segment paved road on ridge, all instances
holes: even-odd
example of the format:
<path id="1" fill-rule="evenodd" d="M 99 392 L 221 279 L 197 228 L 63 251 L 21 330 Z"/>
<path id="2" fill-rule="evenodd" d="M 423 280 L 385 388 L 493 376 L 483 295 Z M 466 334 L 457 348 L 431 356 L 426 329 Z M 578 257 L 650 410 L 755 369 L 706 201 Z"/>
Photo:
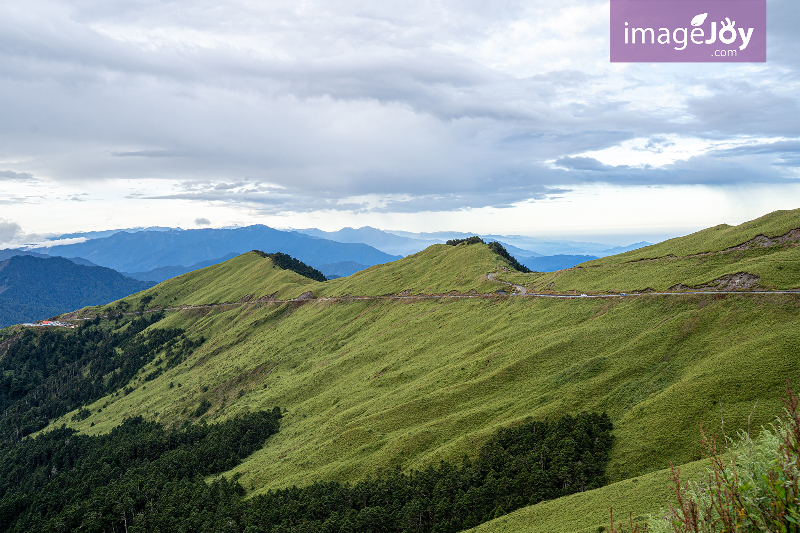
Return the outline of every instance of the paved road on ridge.
<path id="1" fill-rule="evenodd" d="M 497 273 L 489 273 L 487 279 L 511 286 L 517 291 L 507 296 L 521 296 L 539 298 L 559 298 L 563 299 L 584 298 L 625 298 L 651 296 L 673 296 L 719 294 L 758 294 L 762 295 L 777 294 L 788 294 L 800 296 L 800 290 L 745 291 L 715 291 L 711 290 L 701 291 L 626 293 L 593 295 L 581 294 L 563 294 L 527 293 L 526 287 L 496 279 Z M 372 296 L 321 297 L 304 299 L 267 300 L 259 302 L 254 301 L 181 306 L 159 309 L 146 310 L 145 313 L 161 311 L 174 311 L 243 305 L 258 303 L 285 303 L 311 300 L 324 301 L 349 301 L 395 299 L 482 298 L 486 296 L 482 294 L 436 294 L 431 295 L 416 295 L 402 296 L 398 295 Z M 92 320 L 93 318 L 63 319 L 68 321 L 83 320 Z M 136 315 L 140 312 L 128 312 L 123 315 Z M 498 296 L 495 292 L 489 296 Z"/>

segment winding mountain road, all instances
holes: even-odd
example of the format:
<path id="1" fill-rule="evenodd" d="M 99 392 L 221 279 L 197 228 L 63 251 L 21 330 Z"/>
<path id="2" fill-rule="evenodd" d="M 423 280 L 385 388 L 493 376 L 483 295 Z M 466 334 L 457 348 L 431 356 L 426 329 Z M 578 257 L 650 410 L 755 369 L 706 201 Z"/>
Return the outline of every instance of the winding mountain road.
<path id="1" fill-rule="evenodd" d="M 488 280 L 495 281 L 514 287 L 515 291 L 520 291 L 512 293 L 512 295 L 527 295 L 527 289 L 522 286 L 508 282 L 500 280 L 496 280 L 497 273 L 491 273 L 487 275 Z"/>

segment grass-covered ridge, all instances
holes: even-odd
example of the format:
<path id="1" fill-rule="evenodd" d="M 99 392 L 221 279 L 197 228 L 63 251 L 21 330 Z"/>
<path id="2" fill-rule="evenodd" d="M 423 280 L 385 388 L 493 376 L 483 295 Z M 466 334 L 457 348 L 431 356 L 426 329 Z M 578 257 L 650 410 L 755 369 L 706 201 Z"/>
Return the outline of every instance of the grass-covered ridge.
<path id="1" fill-rule="evenodd" d="M 258 300 L 292 298 L 307 290 L 317 282 L 290 270 L 276 266 L 271 259 L 264 257 L 257 252 L 248 252 L 221 263 L 181 275 L 161 283 L 147 290 L 130 296 L 109 305 L 86 309 L 83 314 L 95 314 L 99 311 L 115 309 L 122 311 L 130 311 L 140 308 L 143 301 L 146 308 L 170 308 L 183 305 L 195 305 Z"/>
<path id="2" fill-rule="evenodd" d="M 743 426 L 755 400 L 760 402 L 752 424 L 766 423 L 776 415 L 783 380 L 800 378 L 796 352 L 800 342 L 800 301 L 792 296 L 769 296 L 689 296 L 607 301 L 509 298 L 418 300 L 314 301 L 190 310 L 169 314 L 157 327 L 185 327 L 189 338 L 201 333 L 209 339 L 185 362 L 148 382 L 143 378 L 155 369 L 148 365 L 132 385 L 132 394 L 101 399 L 89 406 L 91 417 L 73 423 L 68 414 L 59 421 L 94 434 L 107 431 L 127 416 L 141 415 L 168 423 L 185 417 L 206 400 L 212 405 L 205 416 L 214 421 L 281 403 L 288 409 L 281 432 L 268 447 L 253 454 L 241 467 L 243 485 L 258 492 L 271 487 L 303 486 L 317 479 L 358 480 L 381 469 L 421 469 L 442 459 L 458 462 L 501 426 L 585 411 L 608 412 L 615 425 L 616 441 L 608 473 L 613 481 L 697 459 L 699 452 L 696 436 L 700 420 L 718 421 L 721 401 L 728 430 Z"/>
<path id="3" fill-rule="evenodd" d="M 598 259 L 585 263 L 585 265 L 593 265 L 612 264 L 671 256 L 682 257 L 699 254 L 722 251 L 745 244 L 761 235 L 770 238 L 780 237 L 795 229 L 800 229 L 800 208 L 792 210 L 779 210 L 750 221 L 734 226 L 722 224 L 685 236 L 672 239 L 657 244 L 616 255 Z"/>
<path id="4" fill-rule="evenodd" d="M 403 294 L 489 293 L 507 287 L 500 282 L 488 280 L 487 273 L 511 268 L 509 262 L 495 253 L 486 245 L 475 246 L 458 246 L 434 245 L 420 252 L 397 261 L 373 266 L 348 277 L 320 282 L 275 265 L 272 259 L 257 251 L 245 253 L 222 263 L 173 278 L 151 288 L 108 305 L 88 308 L 63 316 L 67 318 L 133 311 L 139 309 L 171 309 L 187 306 L 227 303 L 246 303 L 292 299 L 309 292 L 315 297 L 372 296 Z"/>
<path id="5" fill-rule="evenodd" d="M 613 293 L 652 290 L 659 292 L 687 290 L 791 290 L 800 289 L 800 209 L 789 211 L 779 211 L 734 227 L 722 225 L 655 245 L 583 263 L 573 268 L 545 274 L 503 274 L 498 278 L 523 285 L 533 292 L 569 293 L 574 291 L 592 293 Z"/>
<path id="6" fill-rule="evenodd" d="M 799 381 L 800 299 L 795 294 L 650 296 L 641 298 L 575 299 L 508 297 L 448 298 L 448 293 L 484 294 L 508 287 L 486 277 L 496 271 L 498 278 L 555 291 L 615 292 L 705 283 L 727 273 L 744 271 L 760 276 L 760 285 L 797 283 L 796 247 L 787 242 L 776 246 L 685 257 L 630 262 L 626 260 L 543 275 L 517 273 L 486 245 L 433 246 L 415 255 L 336 280 L 316 282 L 277 267 L 257 254 L 244 254 L 222 264 L 170 280 L 101 311 L 168 308 L 164 318 L 141 334 L 150 335 L 152 330 L 180 330 L 187 340 L 207 339 L 188 353 L 167 345 L 127 384 L 131 393 L 106 396 L 53 420 L 47 431 L 63 423 L 89 435 L 105 434 L 128 417 L 139 416 L 171 426 L 187 419 L 215 423 L 280 405 L 286 408 L 279 433 L 225 476 L 237 475 L 251 496 L 294 485 L 307 487 L 316 481 L 358 482 L 380 471 L 424 469 L 443 460 L 459 465 L 465 455 L 474 458 L 481 445 L 500 429 L 587 411 L 608 413 L 615 426 L 615 441 L 607 473 L 610 481 L 623 480 L 698 459 L 700 448 L 696 434 L 701 420 L 714 432 L 722 412 L 729 435 L 745 425 L 754 403 L 753 427 L 770 422 L 778 412 L 785 380 Z M 580 495 L 546 504 L 574 515 Z M 420 294 L 442 296 L 417 299 L 380 297 Z M 552 530 L 571 531 L 567 520 Z M 375 297 L 368 299 L 338 298 L 349 295 Z M 234 305 L 198 306 L 233 301 Z"/>
<path id="7" fill-rule="evenodd" d="M 347 277 L 330 281 L 314 289 L 315 294 L 321 294 L 333 296 L 355 295 L 425 294 L 467 293 L 471 291 L 486 293 L 498 290 L 504 285 L 486 279 L 487 273 L 512 267 L 507 260 L 499 256 L 486 245 L 482 244 L 451 246 L 438 244 L 431 246 L 417 253 L 394 262 L 374 266 Z"/>

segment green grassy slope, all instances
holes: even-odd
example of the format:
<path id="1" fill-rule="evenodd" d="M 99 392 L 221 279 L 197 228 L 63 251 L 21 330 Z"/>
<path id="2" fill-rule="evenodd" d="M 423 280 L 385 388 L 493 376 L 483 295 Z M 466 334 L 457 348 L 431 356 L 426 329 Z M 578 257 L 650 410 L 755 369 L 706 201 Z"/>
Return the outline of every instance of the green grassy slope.
<path id="1" fill-rule="evenodd" d="M 657 244 L 616 255 L 598 259 L 584 264 L 589 265 L 614 264 L 624 262 L 664 257 L 670 255 L 679 257 L 723 250 L 740 245 L 760 235 L 771 237 L 777 237 L 785 234 L 791 230 L 800 228 L 800 209 L 776 211 L 736 226 L 731 226 L 724 224 L 705 229 L 689 235 L 668 240 Z"/>
<path id="2" fill-rule="evenodd" d="M 126 300 L 135 308 L 143 295 L 153 295 L 151 304 L 166 307 L 237 301 L 253 294 L 248 303 L 171 311 L 156 327 L 185 327 L 188 337 L 209 339 L 185 362 L 147 383 L 142 377 L 154 369 L 150 364 L 132 384 L 133 393 L 103 398 L 90 406 L 92 415 L 75 423 L 69 414 L 56 421 L 93 433 L 105 432 L 128 416 L 140 414 L 169 423 L 187 418 L 204 399 L 212 403 L 207 420 L 227 420 L 235 414 L 279 405 L 287 409 L 280 433 L 237 468 L 244 486 L 256 493 L 272 488 L 307 484 L 317 479 L 358 480 L 386 468 L 422 468 L 441 459 L 458 462 L 501 426 L 588 410 L 609 412 L 615 424 L 616 441 L 608 473 L 613 482 L 699 459 L 699 421 L 718 432 L 721 412 L 729 434 L 744 426 L 754 402 L 759 401 L 752 425 L 770 423 L 778 412 L 786 378 L 796 384 L 800 378 L 800 299 L 795 295 L 686 295 L 615 299 L 550 299 L 522 297 L 332 300 L 279 303 L 253 301 L 259 297 L 293 298 L 308 290 L 319 296 L 410 294 L 489 293 L 503 286 L 486 278 L 487 272 L 503 272 L 499 277 L 539 289 L 614 291 L 702 284 L 728 273 L 744 271 L 760 275 L 763 286 L 790 287 L 800 283 L 796 247 L 789 245 L 693 257 L 629 263 L 622 255 L 605 264 L 544 275 L 504 272 L 505 262 L 483 245 L 433 246 L 413 256 L 322 284 L 273 267 L 270 261 L 251 254 L 168 281 Z M 574 516 L 619 492 L 636 515 L 663 506 L 663 498 L 646 495 L 660 478 L 656 474 L 597 491 L 527 508 L 487 526 L 527 532 L 529 517 L 546 520 L 541 530 L 574 531 L 606 525 L 595 513 L 574 521 Z M 760 233 L 773 236 L 792 228 L 793 217 L 780 213 L 755 227 L 741 228 L 724 239 L 714 237 L 704 250 L 736 245 Z"/>
<path id="3" fill-rule="evenodd" d="M 181 275 L 161 283 L 149 289 L 123 299 L 129 309 L 137 308 L 142 298 L 152 297 L 146 307 L 170 307 L 182 305 L 196 305 L 227 302 L 236 302 L 250 295 L 255 299 L 272 294 L 276 298 L 293 298 L 317 283 L 294 272 L 276 267 L 269 258 L 264 258 L 253 252 L 247 252 L 222 263 Z M 104 307 L 87 308 L 84 314 L 91 314 L 99 310 L 118 306 L 116 302 Z"/>
<path id="4" fill-rule="evenodd" d="M 595 293 L 628 293 L 649 289 L 661 292 L 669 291 L 677 284 L 699 289 L 716 288 L 719 280 L 740 272 L 745 272 L 760 278 L 751 288 L 755 290 L 783 290 L 800 288 L 800 248 L 792 247 L 787 249 L 763 249 L 716 254 L 695 258 L 665 258 L 654 260 L 595 266 L 580 266 L 547 274 L 502 274 L 497 278 L 523 285 L 536 292 L 554 292 L 567 293 L 573 291 Z"/>
<path id="5" fill-rule="evenodd" d="M 406 290 L 408 294 L 444 294 L 452 292 L 465 293 L 472 291 L 480 293 L 492 292 L 508 286 L 487 279 L 487 273 L 501 269 L 508 269 L 508 262 L 493 252 L 485 245 L 462 245 L 458 246 L 434 245 L 420 252 L 397 261 L 374 266 L 348 277 L 322 282 L 316 282 L 293 272 L 276 267 L 269 258 L 264 258 L 253 252 L 249 252 L 222 263 L 173 278 L 151 288 L 106 306 L 90 307 L 64 317 L 91 316 L 113 309 L 137 309 L 142 298 L 150 298 L 146 308 L 168 308 L 181 306 L 257 300 L 268 296 L 272 299 L 292 299 L 309 290 L 317 297 L 325 297 L 399 294 Z"/>
<path id="6" fill-rule="evenodd" d="M 547 532 L 554 533 L 598 533 L 600 526 L 609 529 L 609 511 L 613 506 L 615 523 L 620 522 L 627 526 L 632 513 L 633 522 L 643 524 L 649 515 L 656 516 L 667 507 L 667 502 L 673 498 L 670 482 L 670 469 L 665 469 L 653 473 L 611 484 L 601 488 L 530 506 L 483 524 L 469 531 L 473 533 Z M 699 480 L 709 461 L 703 460 L 681 465 L 681 479 Z"/>
<path id="7" fill-rule="evenodd" d="M 338 296 L 350 294 L 355 295 L 377 295 L 396 294 L 406 290 L 412 294 L 444 294 L 452 291 L 463 293 L 474 290 L 480 293 L 491 292 L 503 286 L 487 279 L 485 274 L 495 271 L 499 268 L 509 268 L 508 262 L 490 250 L 488 246 L 483 244 L 450 246 L 440 244 L 431 246 L 422 251 L 394 262 L 374 266 L 345 278 L 341 278 L 327 282 L 315 289 L 315 293 Z"/>
<path id="8" fill-rule="evenodd" d="M 532 292 L 550 292 L 627 293 L 649 289 L 661 292 L 678 289 L 725 289 L 746 288 L 760 290 L 791 290 L 800 288 L 800 231 L 796 231 L 785 242 L 752 244 L 732 250 L 760 235 L 772 238 L 782 236 L 800 228 L 800 210 L 775 212 L 750 222 L 733 227 L 722 225 L 648 247 L 583 263 L 573 268 L 545 274 L 503 274 L 498 278 L 526 286 Z M 738 272 L 755 276 L 742 286 L 725 282 Z"/>
<path id="9" fill-rule="evenodd" d="M 743 426 L 755 400 L 760 400 L 753 424 L 768 423 L 777 413 L 784 379 L 800 379 L 800 367 L 796 355 L 800 342 L 800 301 L 791 295 L 710 297 L 654 297 L 632 300 L 556 300 L 515 298 L 407 301 L 312 301 L 301 304 L 260 304 L 172 313 L 159 327 L 183 326 L 193 335 L 211 337 L 187 362 L 146 384 L 140 380 L 130 395 L 101 399 L 90 408 L 94 414 L 79 424 L 61 420 L 90 432 L 106 431 L 127 416 L 141 414 L 168 422 L 187 416 L 204 398 L 213 402 L 210 419 L 225 419 L 241 411 L 280 405 L 289 409 L 279 436 L 242 465 L 244 484 L 257 490 L 325 479 L 354 480 L 386 467 L 419 468 L 443 458 L 457 462 L 500 426 L 533 417 L 539 419 L 587 410 L 608 411 L 615 423 L 617 439 L 610 468 L 611 479 L 621 479 L 696 459 L 700 450 L 696 438 L 700 420 L 718 421 L 720 399 L 728 430 Z"/>

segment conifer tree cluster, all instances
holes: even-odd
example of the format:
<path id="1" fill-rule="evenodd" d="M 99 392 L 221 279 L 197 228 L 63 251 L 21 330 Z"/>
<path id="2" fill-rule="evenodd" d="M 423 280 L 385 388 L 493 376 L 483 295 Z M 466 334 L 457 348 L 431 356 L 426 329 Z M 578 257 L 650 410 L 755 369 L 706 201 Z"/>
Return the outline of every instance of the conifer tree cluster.
<path id="1" fill-rule="evenodd" d="M 154 360 L 157 353 L 165 350 L 167 361 L 148 377 L 153 380 L 165 367 L 175 366 L 184 360 L 203 341 L 187 339 L 184 330 L 177 328 L 167 328 L 144 331 L 164 317 L 163 313 L 152 313 L 126 321 L 103 321 L 98 317 L 71 331 L 48 329 L 26 329 L 21 332 L 10 332 L 0 342 L 7 341 L 7 348 L 0 358 L 0 442 L 17 442 L 24 437 L 45 427 L 52 419 L 121 389 L 128 392 L 132 389 L 125 388 L 144 366 Z"/>
<path id="2" fill-rule="evenodd" d="M 270 258 L 277 267 L 286 270 L 290 270 L 303 276 L 321 282 L 327 281 L 327 278 L 318 270 L 287 254 L 279 252 L 271 253 L 267 253 L 257 250 L 252 251 L 264 258 Z"/>
<path id="3" fill-rule="evenodd" d="M 510 266 L 516 270 L 523 273 L 528 273 L 532 272 L 529 268 L 517 261 L 506 249 L 499 241 L 493 241 L 488 244 L 489 249 L 509 262 Z M 445 244 L 447 245 L 454 246 L 461 244 L 471 245 L 472 244 L 487 244 L 480 237 L 476 236 L 463 239 L 455 239 L 447 240 Z"/>
<path id="4" fill-rule="evenodd" d="M 220 531 L 244 533 L 315 532 L 457 532 L 530 504 L 602 486 L 612 443 L 612 425 L 607 415 L 583 414 L 553 422 L 532 422 L 499 431 L 480 450 L 476 459 L 457 466 L 443 462 L 436 467 L 405 473 L 398 470 L 353 484 L 319 481 L 305 487 L 275 490 L 248 500 L 237 476 L 206 483 L 206 477 L 228 471 L 265 444 L 269 436 L 278 431 L 282 411 L 277 407 L 270 411 L 252 413 L 217 424 L 189 423 L 171 429 L 140 417 L 129 419 L 106 435 L 88 436 L 63 427 L 0 449 L 0 531 L 24 532 L 87 531 L 91 532 Z"/>

